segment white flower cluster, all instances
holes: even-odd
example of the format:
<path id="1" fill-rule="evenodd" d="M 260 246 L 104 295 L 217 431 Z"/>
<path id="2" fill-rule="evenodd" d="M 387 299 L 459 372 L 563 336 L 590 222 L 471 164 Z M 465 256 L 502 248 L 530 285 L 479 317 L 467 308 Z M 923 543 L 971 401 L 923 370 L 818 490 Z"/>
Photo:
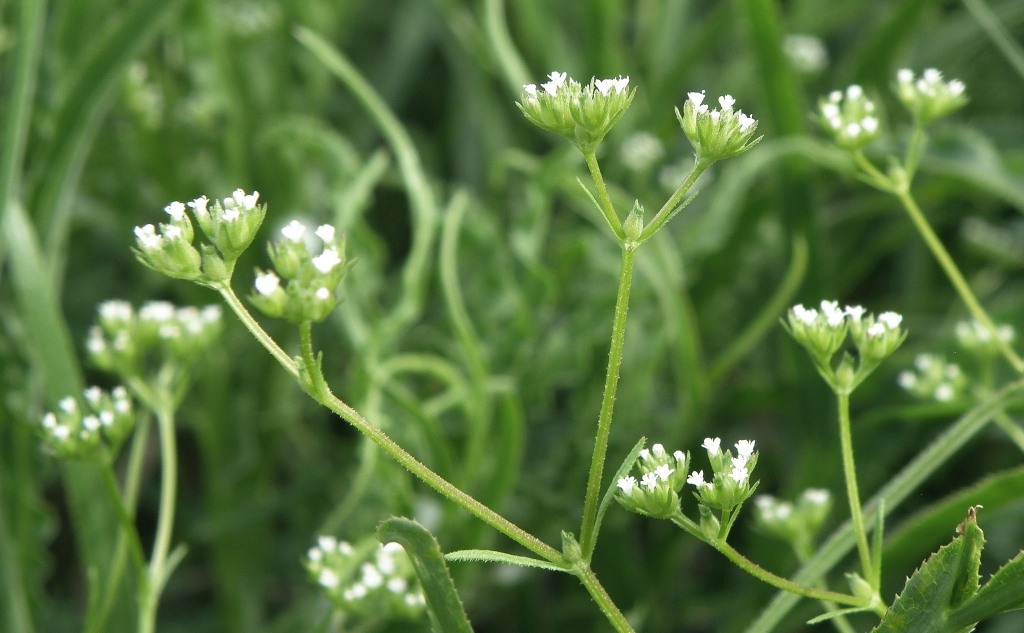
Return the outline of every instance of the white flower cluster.
<path id="1" fill-rule="evenodd" d="M 847 306 L 841 309 L 837 301 L 820 301 L 819 309 L 807 308 L 800 304 L 793 306 L 782 324 L 796 340 L 808 350 L 819 371 L 830 385 L 848 392 L 862 381 L 885 358 L 892 354 L 906 338 L 906 332 L 900 328 L 903 318 L 896 312 L 884 312 L 876 316 L 867 312 L 862 306 Z M 855 372 L 849 355 L 844 355 L 839 369 L 832 369 L 831 359 L 842 347 L 849 334 L 858 350 L 859 364 Z"/>
<path id="2" fill-rule="evenodd" d="M 983 324 L 976 320 L 958 322 L 955 328 L 955 334 L 959 345 L 966 350 L 981 357 L 993 357 L 999 354 L 999 343 L 1008 344 L 1015 340 L 1015 331 L 1012 325 L 1006 324 L 1000 324 L 996 326 L 997 340 Z"/>
<path id="3" fill-rule="evenodd" d="M 945 81 L 941 72 L 933 67 L 923 71 L 920 77 L 915 77 L 915 73 L 908 69 L 898 70 L 895 91 L 900 100 L 916 119 L 925 124 L 942 117 L 960 108 L 967 103 L 965 84 L 959 80 Z"/>
<path id="4" fill-rule="evenodd" d="M 831 508 L 831 494 L 825 489 L 807 489 L 800 496 L 795 503 L 779 499 L 770 495 L 759 495 L 754 499 L 757 521 L 762 530 L 771 535 L 792 543 L 800 554 L 810 553 L 813 538 L 823 524 Z"/>
<path id="5" fill-rule="evenodd" d="M 904 389 L 916 397 L 924 399 L 933 399 L 940 402 L 948 402 L 962 396 L 967 386 L 967 379 L 958 364 L 946 361 L 944 357 L 937 354 L 919 354 L 914 361 L 914 370 L 903 370 L 897 377 L 898 384 Z"/>
<path id="6" fill-rule="evenodd" d="M 541 128 L 562 136 L 573 142 L 585 153 L 592 152 L 615 123 L 619 120 L 631 103 L 635 92 L 629 89 L 629 77 L 619 77 L 604 79 L 592 78 L 589 84 L 584 85 L 568 76 L 566 72 L 552 71 L 548 76 L 548 81 L 540 84 L 527 84 L 523 86 L 523 95 L 517 105 L 529 121 Z"/>
<path id="7" fill-rule="evenodd" d="M 71 395 L 60 400 L 56 412 L 47 412 L 41 419 L 41 430 L 43 441 L 48 450 L 61 457 L 92 457 L 100 455 L 104 449 L 116 450 L 133 428 L 134 418 L 131 401 L 124 387 L 119 386 L 108 392 L 92 385 L 83 392 L 83 405 Z"/>
<path id="8" fill-rule="evenodd" d="M 754 452 L 754 441 L 746 440 L 740 440 L 735 444 L 736 452 L 736 457 L 728 456 L 728 463 L 730 467 L 727 477 L 737 484 L 742 485 L 748 483 L 750 460 Z M 719 459 L 723 454 L 720 447 L 721 439 L 717 438 L 705 438 L 702 446 L 708 453 L 713 465 L 726 462 Z M 691 472 L 686 482 L 695 487 L 699 490 L 712 487 L 713 484 L 704 480 L 704 470 Z"/>
<path id="9" fill-rule="evenodd" d="M 144 370 L 150 356 L 158 356 L 155 362 L 162 363 L 169 359 L 180 360 L 191 360 L 207 349 L 219 335 L 222 328 L 222 309 L 217 304 L 198 308 L 192 306 L 178 307 L 166 301 L 155 301 L 144 304 L 136 312 L 129 302 L 111 299 L 99 305 L 98 312 L 98 323 L 90 328 L 85 345 L 93 362 L 101 368 L 124 376 L 137 375 Z"/>
<path id="10" fill-rule="evenodd" d="M 307 554 L 305 565 L 312 578 L 331 599 L 347 612 L 382 618 L 414 619 L 423 615 L 425 607 L 425 598 L 416 578 L 410 560 L 402 547 L 395 542 L 382 545 L 369 539 L 357 546 L 330 536 L 321 536 Z"/>
<path id="11" fill-rule="evenodd" d="M 841 91 L 833 91 L 819 103 L 819 112 L 823 125 L 839 145 L 851 149 L 858 149 L 867 145 L 879 135 L 880 123 L 876 115 L 876 104 L 866 97 L 861 86 L 854 84 Z"/>
<path id="12" fill-rule="evenodd" d="M 735 156 L 746 151 L 755 145 L 761 139 L 752 139 L 757 126 L 756 119 L 734 108 L 736 101 L 731 95 L 726 94 L 716 99 L 720 108 L 712 109 L 705 102 L 705 91 L 689 92 L 682 113 L 676 108 L 677 118 L 693 148 L 697 157 L 714 161 Z"/>
<path id="13" fill-rule="evenodd" d="M 205 195 L 186 203 L 174 201 L 163 208 L 170 221 L 156 226 L 149 224 L 135 227 L 136 255 L 146 265 L 169 276 L 204 283 L 221 282 L 227 280 L 238 257 L 251 243 L 266 213 L 266 206 L 257 204 L 259 192 L 248 194 L 237 188 L 231 196 L 211 204 Z M 208 241 L 215 248 L 202 251 L 193 246 L 194 231 L 188 208 Z"/>
<path id="14" fill-rule="evenodd" d="M 685 477 L 686 455 L 681 451 L 675 451 L 670 456 L 661 444 L 655 444 L 649 449 L 640 450 L 637 463 L 641 474 L 639 482 L 636 477 L 630 475 L 619 479 L 616 484 L 620 492 L 620 501 L 633 510 L 656 516 L 667 516 L 678 507 L 678 491 L 682 488 Z"/>
<path id="15" fill-rule="evenodd" d="M 306 225 L 294 219 L 280 230 L 283 238 L 272 247 L 271 255 L 276 271 L 263 271 L 257 270 L 251 300 L 260 310 L 272 317 L 283 317 L 294 323 L 322 321 L 341 301 L 334 292 L 347 270 L 344 253 L 344 239 L 339 239 L 335 227 L 329 224 L 320 225 L 313 233 L 322 244 L 321 252 L 314 256 L 309 250 Z"/>

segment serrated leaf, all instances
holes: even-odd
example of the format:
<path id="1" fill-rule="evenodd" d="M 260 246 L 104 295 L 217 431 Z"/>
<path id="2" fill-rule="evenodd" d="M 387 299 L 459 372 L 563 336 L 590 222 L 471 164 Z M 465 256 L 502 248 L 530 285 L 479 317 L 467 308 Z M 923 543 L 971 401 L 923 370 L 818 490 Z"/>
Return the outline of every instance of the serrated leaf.
<path id="1" fill-rule="evenodd" d="M 403 547 L 409 556 L 423 589 L 428 609 L 434 629 L 440 633 L 472 633 L 472 629 L 445 563 L 438 542 L 428 530 L 415 521 L 405 518 L 393 517 L 384 521 L 378 526 L 377 533 L 378 538 L 382 543 L 397 542 Z"/>
<path id="2" fill-rule="evenodd" d="M 969 600 L 956 609 L 950 616 L 950 621 L 966 626 L 1003 612 L 1024 608 L 1024 550 L 997 571 L 981 589 Z"/>
<path id="3" fill-rule="evenodd" d="M 978 592 L 980 557 L 984 541 L 983 531 L 977 526 L 975 510 L 972 506 L 966 520 L 958 528 L 959 535 L 949 544 L 942 547 L 924 562 L 920 568 L 909 578 L 902 593 L 898 596 L 873 633 L 957 633 L 970 630 L 974 627 L 952 622 L 951 616 L 952 611 L 967 601 Z"/>

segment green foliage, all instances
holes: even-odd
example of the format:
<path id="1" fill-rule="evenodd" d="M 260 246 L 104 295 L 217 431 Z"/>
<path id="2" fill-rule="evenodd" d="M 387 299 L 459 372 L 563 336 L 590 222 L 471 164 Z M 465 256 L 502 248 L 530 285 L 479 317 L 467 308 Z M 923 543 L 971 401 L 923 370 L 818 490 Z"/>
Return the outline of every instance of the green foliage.
<path id="1" fill-rule="evenodd" d="M 843 588 L 855 540 L 842 519 L 842 480 L 836 468 L 834 408 L 814 369 L 777 323 L 787 307 L 828 297 L 903 314 L 909 337 L 851 399 L 852 429 L 868 526 L 882 498 L 887 509 L 882 596 L 886 601 L 947 529 L 949 508 L 986 504 L 987 559 L 1006 560 L 1020 549 L 1018 475 L 990 475 L 1020 465 L 1021 450 L 1009 436 L 1019 426 L 1021 391 L 1005 363 L 962 364 L 975 390 L 944 406 L 913 404 L 894 379 L 922 351 L 954 359 L 954 326 L 969 316 L 892 198 L 857 181 L 857 163 L 813 128 L 818 97 L 857 82 L 878 106 L 884 134 L 864 152 L 879 165 L 906 148 L 911 133 L 890 88 L 897 70 L 935 67 L 964 82 L 970 101 L 931 128 L 912 187 L 924 213 L 997 323 L 1024 323 L 1019 215 L 1024 207 L 1019 30 L 1024 14 L 1013 0 L 886 3 L 749 0 L 728 3 L 385 0 L 51 2 L 22 0 L 0 10 L 0 385 L 0 631 L 132 630 L 137 577 L 127 572 L 105 593 L 125 518 L 112 501 L 102 471 L 92 464 L 60 464 L 41 450 L 34 428 L 60 398 L 112 380 L 87 360 L 84 344 L 98 304 L 111 299 L 204 305 L 219 300 L 211 290 L 158 275 L 134 261 L 132 227 L 161 222 L 167 202 L 258 190 L 270 209 L 251 247 L 239 256 L 233 287 L 244 298 L 271 262 L 261 247 L 292 220 L 337 226 L 351 267 L 336 291 L 343 303 L 313 329 L 325 381 L 337 394 L 426 465 L 548 544 L 573 530 L 607 593 L 642 631 L 803 631 L 824 606 L 766 588 L 695 539 L 616 507 L 613 467 L 597 482 L 596 529 L 588 542 L 578 529 L 605 375 L 619 261 L 613 231 L 576 180 L 589 183 L 589 167 L 572 146 L 530 125 L 515 105 L 524 86 L 557 69 L 580 79 L 628 76 L 632 105 L 602 142 L 597 156 L 615 209 L 647 208 L 649 221 L 692 164 L 693 150 L 672 113 L 693 92 L 732 96 L 757 122 L 758 146 L 707 171 L 670 221 L 638 251 L 608 460 L 617 466 L 640 438 L 693 450 L 705 436 L 757 438 L 759 491 L 791 499 L 810 486 L 832 490 L 835 508 L 805 566 L 754 529 L 749 502 L 729 534 L 729 545 L 781 576 Z M 343 625 L 300 563 L 314 534 L 359 541 L 390 515 L 414 516 L 437 536 L 442 551 L 464 550 L 466 559 L 528 565 L 458 564 L 451 571 L 470 618 L 480 631 L 605 631 L 608 622 L 564 566 L 536 557 L 423 485 L 375 446 L 311 400 L 237 322 L 227 318 L 221 342 L 202 356 L 175 418 L 181 471 L 171 546 L 188 546 L 162 593 L 157 630 L 229 633 L 328 631 Z M 129 439 L 113 471 L 122 490 L 136 453 L 140 477 L 132 521 L 148 556 L 160 513 L 159 438 L 143 431 Z M 827 54 L 823 67 L 800 66 L 786 48 L 799 33 L 814 36 Z M 302 351 L 290 325 L 259 317 L 289 359 Z M 1020 629 L 1021 614 L 1006 614 L 978 627 Z M 868 630 L 879 621 L 870 613 L 849 616 L 851 630 Z"/>
<path id="2" fill-rule="evenodd" d="M 928 559 L 908 580 L 904 589 L 894 602 L 874 633 L 895 633 L 907 631 L 919 631 L 923 633 L 959 633 L 974 630 L 977 622 L 1008 610 L 1024 608 L 1024 551 L 1002 567 L 979 590 L 979 570 L 984 539 L 983 531 L 977 526 L 976 511 L 972 506 L 965 521 L 957 529 L 958 536 Z"/>

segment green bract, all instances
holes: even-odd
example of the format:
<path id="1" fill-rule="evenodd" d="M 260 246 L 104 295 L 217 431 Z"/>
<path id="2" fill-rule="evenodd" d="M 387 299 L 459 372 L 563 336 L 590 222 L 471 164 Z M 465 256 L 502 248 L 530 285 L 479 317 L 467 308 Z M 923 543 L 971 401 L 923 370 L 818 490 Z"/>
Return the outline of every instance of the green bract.
<path id="1" fill-rule="evenodd" d="M 571 78 L 567 78 L 567 74 L 555 71 L 549 74 L 549 81 L 542 84 L 539 89 L 535 84 L 525 84 L 523 96 L 517 105 L 529 121 L 541 128 L 560 135 L 575 143 L 583 153 L 592 153 L 612 127 L 625 113 L 634 98 L 635 90 L 628 90 L 629 77 L 620 77 L 612 79 L 592 79 L 589 84 L 583 85 Z"/>

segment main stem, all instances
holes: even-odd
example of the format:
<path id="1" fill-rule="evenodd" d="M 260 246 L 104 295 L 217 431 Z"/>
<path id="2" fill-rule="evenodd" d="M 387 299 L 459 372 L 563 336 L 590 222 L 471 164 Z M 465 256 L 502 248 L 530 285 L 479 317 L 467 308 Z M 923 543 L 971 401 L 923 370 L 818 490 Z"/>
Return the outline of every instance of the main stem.
<path id="1" fill-rule="evenodd" d="M 160 439 L 162 476 L 158 524 L 147 575 L 143 584 L 139 615 L 139 633 L 154 633 L 158 600 L 166 580 L 166 565 L 174 519 L 177 482 L 177 452 L 172 408 L 166 403 L 167 397 L 161 397 L 161 401 L 157 407 L 156 414 Z"/>
<path id="2" fill-rule="evenodd" d="M 837 392 L 840 440 L 845 483 L 850 509 L 851 519 L 864 578 L 870 583 L 877 592 L 878 587 L 874 585 L 876 575 L 873 570 L 873 565 L 865 528 L 856 475 L 855 463 L 853 454 L 852 437 L 849 413 L 849 394 L 844 392 Z"/>
<path id="3" fill-rule="evenodd" d="M 595 546 L 596 532 L 596 516 L 600 498 L 603 470 L 609 439 L 623 351 L 630 293 L 634 268 L 636 244 L 626 241 L 622 248 L 622 258 L 605 383 L 588 481 L 581 527 L 581 535 L 580 544 L 585 558 L 589 560 Z"/>
<path id="4" fill-rule="evenodd" d="M 1024 374 L 1024 361 L 1000 336 L 997 328 L 985 309 L 981 306 L 950 255 L 932 229 L 910 192 L 905 189 L 895 189 L 894 193 L 906 210 L 912 221 L 973 317 L 985 327 L 1005 358 L 1018 373 Z"/>

